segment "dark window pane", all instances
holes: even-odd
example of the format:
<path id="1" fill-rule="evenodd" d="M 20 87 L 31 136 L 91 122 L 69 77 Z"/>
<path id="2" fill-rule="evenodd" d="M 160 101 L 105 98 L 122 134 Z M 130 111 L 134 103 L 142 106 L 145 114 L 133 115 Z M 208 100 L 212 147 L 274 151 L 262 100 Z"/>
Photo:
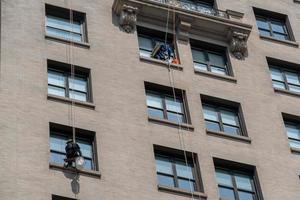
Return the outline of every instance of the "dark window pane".
<path id="1" fill-rule="evenodd" d="M 92 165 L 92 160 L 88 159 L 85 159 L 84 168 L 85 169 L 92 170 L 93 166 L 92 168 L 93 163 Z"/>
<path id="2" fill-rule="evenodd" d="M 157 172 L 160 172 L 161 173 L 173 175 L 172 164 L 169 159 L 164 157 L 158 156 L 155 157 L 156 161 L 156 168 Z"/>
<path id="3" fill-rule="evenodd" d="M 291 147 L 300 149 L 300 141 L 296 141 L 296 140 L 289 139 L 289 143 Z"/>
<path id="4" fill-rule="evenodd" d="M 178 179 L 179 188 L 184 189 L 190 191 L 194 191 L 195 189 L 195 183 L 193 181 L 181 179 Z"/>
<path id="5" fill-rule="evenodd" d="M 219 121 L 217 112 L 215 108 L 211 106 L 205 106 L 207 105 L 203 106 L 204 116 L 205 119 L 208 120 L 217 121 L 215 122 Z"/>
<path id="6" fill-rule="evenodd" d="M 158 178 L 158 183 L 161 185 L 172 187 L 175 187 L 174 183 L 174 179 L 171 177 L 158 174 L 157 176 Z"/>
<path id="7" fill-rule="evenodd" d="M 149 106 L 157 108 L 163 108 L 162 101 L 162 100 L 161 96 L 155 94 L 149 93 L 147 93 L 147 106 Z"/>
<path id="8" fill-rule="evenodd" d="M 167 112 L 168 120 L 176 123 L 185 123 L 184 117 L 183 115 L 169 112 Z"/>
<path id="9" fill-rule="evenodd" d="M 239 132 L 239 128 L 225 125 L 223 126 L 224 128 L 224 132 L 227 133 L 235 135 L 237 135 L 241 132 Z"/>
<path id="10" fill-rule="evenodd" d="M 229 125 L 238 126 L 238 118 L 237 113 L 225 110 L 222 110 L 220 111 L 221 113 L 222 122 Z"/>
<path id="11" fill-rule="evenodd" d="M 259 30 L 260 34 L 260 35 L 265 36 L 271 36 L 271 32 L 269 31 L 263 30 Z"/>
<path id="12" fill-rule="evenodd" d="M 256 21 L 257 23 L 258 28 L 265 29 L 267 29 L 268 31 L 269 27 L 269 26 L 266 20 L 262 18 L 257 17 Z"/>
<path id="13" fill-rule="evenodd" d="M 289 138 L 294 138 L 292 139 L 300 140 L 300 131 L 297 127 L 296 125 L 289 124 L 285 124 L 287 134 Z"/>
<path id="14" fill-rule="evenodd" d="M 238 189 L 241 189 L 249 191 L 253 191 L 251 182 L 252 180 L 250 179 L 252 178 L 246 175 L 238 174 L 236 174 L 235 177 L 236 184 Z"/>
<path id="15" fill-rule="evenodd" d="M 283 82 L 273 81 L 273 87 L 279 89 L 286 89 L 286 87 L 284 83 Z"/>
<path id="16" fill-rule="evenodd" d="M 150 108 L 148 108 L 148 114 L 150 117 L 163 118 L 164 118 L 163 111 L 161 110 Z"/>
<path id="17" fill-rule="evenodd" d="M 275 33 L 274 32 L 274 37 L 280 40 L 288 40 L 288 38 L 285 34 Z"/>
<path id="18" fill-rule="evenodd" d="M 185 161 L 178 161 L 177 159 L 176 164 L 176 168 L 177 176 L 185 178 L 192 179 L 192 180 L 194 179 L 193 174 L 193 170 L 192 165 L 188 163 L 187 165 Z"/>
<path id="19" fill-rule="evenodd" d="M 212 53 L 208 53 L 209 58 L 209 62 L 213 65 L 220 67 L 225 67 L 225 60 L 223 56 L 223 55 L 216 54 Z"/>
<path id="20" fill-rule="evenodd" d="M 271 76 L 272 80 L 280 81 L 284 81 L 284 79 L 282 73 L 279 69 L 274 68 L 270 68 Z"/>
<path id="21" fill-rule="evenodd" d="M 300 81 L 299 76 L 297 73 L 287 72 L 285 72 L 286 78 L 288 83 L 296 85 L 300 85 Z"/>
<path id="22" fill-rule="evenodd" d="M 50 70 L 48 72 L 48 84 L 54 85 L 56 86 L 65 87 L 65 77 L 63 73 Z"/>
<path id="23" fill-rule="evenodd" d="M 92 158 L 93 156 L 92 143 L 87 141 L 79 140 L 77 138 L 77 142 L 80 147 L 80 149 L 82 153 L 83 156 L 85 157 Z"/>
<path id="24" fill-rule="evenodd" d="M 233 187 L 231 175 L 226 171 L 224 170 L 216 170 L 216 176 L 218 184 L 226 185 L 232 187 Z"/>
<path id="25" fill-rule="evenodd" d="M 184 111 L 183 104 L 181 100 L 180 99 L 176 99 L 168 97 L 166 99 L 166 107 L 168 111 L 176 112 L 177 113 L 182 113 L 183 115 Z"/>
<path id="26" fill-rule="evenodd" d="M 284 35 L 285 31 L 285 27 L 284 23 L 280 22 L 278 22 L 272 21 L 271 23 L 272 29 L 274 32 L 283 33 Z"/>
<path id="27" fill-rule="evenodd" d="M 205 63 L 206 61 L 206 57 L 204 51 L 192 49 L 192 52 L 193 60 L 201 63 Z"/>
<path id="28" fill-rule="evenodd" d="M 289 86 L 289 90 L 291 91 L 300 93 L 300 86 L 290 85 Z"/>
<path id="29" fill-rule="evenodd" d="M 60 154 L 53 152 L 51 152 L 50 157 L 50 162 L 56 163 L 59 164 L 64 164 L 65 155 L 64 154 Z"/>
<path id="30" fill-rule="evenodd" d="M 80 101 L 87 101 L 87 94 L 85 93 L 74 91 L 70 90 L 69 92 L 69 96 L 72 100 L 73 99 Z"/>
<path id="31" fill-rule="evenodd" d="M 222 68 L 213 66 L 211 66 L 211 72 L 218 74 L 225 75 L 226 75 L 226 68 Z"/>
<path id="32" fill-rule="evenodd" d="M 207 64 L 200 63 L 194 62 L 194 68 L 197 70 L 208 71 Z"/>
<path id="33" fill-rule="evenodd" d="M 224 187 L 219 187 L 219 194 L 221 198 L 228 200 L 235 200 L 234 191 L 232 189 L 222 188 Z"/>
<path id="34" fill-rule="evenodd" d="M 216 131 L 220 131 L 220 128 L 219 123 L 209 121 L 205 121 L 206 127 L 207 130 Z"/>
<path id="35" fill-rule="evenodd" d="M 48 85 L 48 94 L 56 95 L 59 96 L 64 97 L 66 96 L 65 89 L 63 88 L 58 87 L 54 86 Z"/>
<path id="36" fill-rule="evenodd" d="M 138 41 L 140 49 L 146 50 L 152 52 L 153 48 L 153 44 L 151 39 L 149 38 L 144 37 L 140 36 L 138 37 Z"/>
<path id="37" fill-rule="evenodd" d="M 238 193 L 239 195 L 239 199 L 242 200 L 254 200 L 253 195 L 252 193 L 243 192 L 239 191 Z"/>
<path id="38" fill-rule="evenodd" d="M 50 139 L 50 149 L 53 150 L 64 153 L 65 151 L 65 146 L 68 139 L 68 137 L 54 134 L 51 134 Z"/>

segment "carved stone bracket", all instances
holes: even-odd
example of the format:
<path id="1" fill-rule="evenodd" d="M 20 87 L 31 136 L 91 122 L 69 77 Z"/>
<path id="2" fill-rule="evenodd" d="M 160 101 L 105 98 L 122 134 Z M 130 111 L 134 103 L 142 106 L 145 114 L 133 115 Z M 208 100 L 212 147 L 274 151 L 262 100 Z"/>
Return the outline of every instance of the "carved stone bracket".
<path id="1" fill-rule="evenodd" d="M 234 30 L 231 34 L 230 41 L 230 50 L 233 55 L 238 59 L 240 59 L 240 60 L 245 58 L 247 53 L 247 44 L 248 34 L 243 33 L 235 31 Z"/>
<path id="2" fill-rule="evenodd" d="M 133 33 L 136 27 L 137 15 L 138 8 L 124 4 L 121 11 L 119 21 L 119 23 L 123 30 L 127 33 Z"/>

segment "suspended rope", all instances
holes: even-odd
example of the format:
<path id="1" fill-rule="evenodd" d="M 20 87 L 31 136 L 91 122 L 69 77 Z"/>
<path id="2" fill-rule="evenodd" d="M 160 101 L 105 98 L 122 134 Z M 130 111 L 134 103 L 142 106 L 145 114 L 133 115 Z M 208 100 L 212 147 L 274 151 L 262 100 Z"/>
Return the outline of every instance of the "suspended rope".
<path id="1" fill-rule="evenodd" d="M 69 37 L 69 60 L 71 75 L 69 80 L 68 78 L 69 86 L 69 98 L 71 99 L 70 112 L 70 119 L 69 117 L 70 123 L 69 121 L 71 128 L 72 126 L 72 139 L 74 144 L 76 142 L 75 123 L 75 105 L 74 107 L 75 102 L 70 93 L 70 88 L 74 88 L 75 72 L 73 58 L 73 50 L 74 42 L 72 36 L 73 38 L 73 34 L 72 34 L 74 30 L 73 31 L 74 27 L 73 25 L 74 23 L 74 19 L 72 7 L 72 1 L 70 1 L 69 11 L 70 17 L 69 15 L 70 20 L 71 30 Z"/>
<path id="2" fill-rule="evenodd" d="M 180 146 L 181 150 L 183 151 L 186 168 L 186 171 L 189 171 L 189 165 L 188 158 L 186 150 L 186 148 L 184 140 L 184 135 L 182 129 L 182 124 L 180 121 L 179 115 L 179 111 L 176 111 L 177 120 L 178 124 L 178 134 Z M 177 103 L 176 91 L 175 86 L 175 81 L 173 71 L 171 67 L 171 62 L 169 58 L 167 65 L 168 65 L 168 69 L 169 81 L 172 88 L 173 98 L 175 103 Z M 175 7 L 173 4 L 172 8 L 173 14 L 172 18 L 173 18 L 173 40 L 174 58 L 172 59 L 177 59 L 176 52 L 175 53 L 176 39 L 176 16 Z M 168 10 L 166 26 L 165 39 L 165 45 L 167 44 L 167 40 L 169 28 L 170 8 L 169 3 L 168 5 Z M 188 121 L 187 113 L 187 107 L 186 103 L 183 98 L 184 98 L 184 91 L 180 88 L 183 105 L 184 112 L 186 116 L 186 121 Z M 195 198 L 194 191 L 194 187 L 190 178 L 188 178 L 191 195 L 191 199 L 194 200 Z M 193 152 L 191 156 L 192 158 L 192 162 L 195 167 L 195 162 L 196 164 L 194 157 Z M 189 132 L 189 127 L 188 130 Z"/>

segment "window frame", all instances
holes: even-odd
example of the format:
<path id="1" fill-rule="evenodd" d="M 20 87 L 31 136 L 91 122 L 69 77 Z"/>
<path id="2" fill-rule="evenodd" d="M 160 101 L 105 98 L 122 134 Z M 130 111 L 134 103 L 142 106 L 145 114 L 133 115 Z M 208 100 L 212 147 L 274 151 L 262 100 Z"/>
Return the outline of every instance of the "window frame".
<path id="1" fill-rule="evenodd" d="M 174 100 L 174 96 L 168 94 L 162 90 L 154 90 L 153 88 L 149 89 L 148 90 L 146 86 L 145 93 L 146 91 L 146 99 L 148 96 L 148 94 L 153 94 L 159 96 L 161 100 L 162 104 L 162 108 L 159 108 L 147 105 L 147 110 L 148 108 L 152 109 L 159 110 L 163 112 L 163 117 L 162 119 L 166 120 L 174 122 L 168 119 L 168 115 L 169 111 L 170 113 L 182 116 L 182 122 L 176 122 L 174 123 L 185 124 L 190 124 L 190 122 L 188 114 L 187 115 L 188 110 L 187 108 L 185 94 L 183 90 L 181 95 L 175 92 L 176 101 L 174 102 L 179 102 L 176 100 L 179 100 L 180 101 L 182 105 L 183 113 L 180 113 L 172 111 L 167 110 L 166 98 L 168 98 L 168 97 Z M 148 114 L 148 116 L 151 117 L 153 117 Z"/>
<path id="2" fill-rule="evenodd" d="M 137 39 L 139 39 L 139 37 L 150 39 L 152 42 L 152 49 L 151 54 L 153 50 L 155 46 L 155 45 L 153 42 L 153 41 L 163 43 L 164 45 L 165 41 L 165 37 L 164 34 L 166 34 L 164 29 L 164 31 L 146 27 L 141 25 L 138 25 L 137 28 Z M 177 45 L 176 41 L 174 39 L 174 34 L 168 31 L 167 34 L 167 39 L 166 43 L 173 47 L 173 49 L 174 57 L 178 59 L 180 61 Z M 139 41 L 138 40 L 139 55 L 143 57 L 140 50 L 141 50 Z M 155 59 L 157 58 L 152 58 L 150 55 L 150 58 Z M 149 52 L 149 50 L 145 50 L 145 51 Z M 143 50 L 145 49 L 141 49 Z"/>
<path id="3" fill-rule="evenodd" d="M 203 48 L 199 47 L 191 46 L 191 50 L 202 51 L 204 53 L 205 59 L 206 60 L 205 63 L 202 63 L 195 60 L 193 56 L 194 70 L 195 68 L 195 63 L 205 64 L 207 66 L 207 70 L 204 71 L 206 71 L 214 74 L 221 75 L 217 73 L 211 71 L 212 66 L 216 66 L 214 67 L 219 68 L 225 69 L 225 74 L 220 74 L 223 75 L 228 76 L 232 76 L 231 70 L 228 69 L 229 65 L 228 59 L 225 50 L 224 53 L 223 53 L 216 51 L 210 50 Z M 225 66 L 223 67 L 215 65 L 213 65 L 209 59 L 209 58 L 208 54 L 210 53 L 215 54 L 220 56 L 224 59 L 225 63 Z M 203 71 L 205 70 L 200 70 Z"/>
<path id="4" fill-rule="evenodd" d="M 69 10 L 71 9 L 56 6 L 48 4 L 45 4 L 45 32 L 47 35 L 61 38 L 65 40 L 69 40 L 73 42 L 79 42 L 86 43 L 88 42 L 87 31 L 87 20 L 86 13 L 74 10 Z M 51 26 L 48 26 L 47 21 L 49 16 L 59 19 L 68 20 L 70 21 L 69 25 L 71 22 L 70 18 L 72 12 L 73 18 L 73 22 L 75 22 L 79 23 L 80 27 L 80 34 L 76 32 L 63 29 Z M 53 29 L 62 31 L 70 34 L 70 37 L 66 38 L 57 35 L 49 34 L 48 33 L 47 28 L 49 27 Z M 72 39 L 72 34 L 79 35 L 81 36 L 81 41 L 79 41 Z"/>
<path id="5" fill-rule="evenodd" d="M 80 91 L 81 90 L 71 89 L 71 88 L 69 84 L 69 80 L 72 78 L 71 73 L 71 67 L 69 64 L 61 63 L 54 61 L 48 60 L 47 73 L 47 87 L 51 86 L 53 87 L 60 88 L 65 90 L 65 95 L 61 96 L 53 94 L 49 94 L 47 90 L 48 95 L 53 95 L 58 96 L 63 98 L 67 98 L 71 100 L 83 102 L 89 102 L 89 103 L 93 102 L 92 96 L 91 79 L 91 74 L 90 69 L 78 67 L 79 66 L 73 66 L 74 68 L 74 78 L 82 78 L 86 80 L 86 92 Z M 48 82 L 48 76 L 50 71 L 60 73 L 63 75 L 64 81 L 64 87 L 62 86 L 55 85 Z M 86 96 L 86 101 L 84 101 L 76 99 L 70 97 L 70 91 L 79 92 L 77 93 L 85 94 Z"/>
<path id="6" fill-rule="evenodd" d="M 202 179 L 201 176 L 200 167 L 196 153 L 188 152 L 183 152 L 185 151 L 170 148 L 156 145 L 154 145 L 154 157 L 157 182 L 159 186 L 158 175 L 166 176 L 172 178 L 175 186 L 170 188 L 185 190 L 189 192 L 204 192 Z M 192 169 L 193 179 L 191 179 L 179 176 L 177 174 L 176 168 L 176 164 L 175 160 L 184 161 L 185 163 L 185 158 L 187 159 L 188 163 L 192 165 Z M 172 168 L 172 175 L 164 173 L 158 172 L 156 162 L 156 158 L 157 156 L 166 158 L 170 161 Z M 194 183 L 193 187 L 193 191 L 190 191 L 179 187 L 178 180 L 179 179 L 180 179 L 192 182 L 190 184 Z M 160 186 L 164 186 L 166 185 L 162 185 Z M 165 187 L 169 187 L 171 186 L 167 186 Z"/>
<path id="7" fill-rule="evenodd" d="M 215 167 L 215 175 L 218 170 L 222 171 L 226 171 L 228 175 L 230 175 L 232 186 L 230 186 L 223 184 L 218 183 L 218 180 L 217 182 L 218 190 L 221 186 L 221 188 L 224 188 L 232 190 L 234 194 L 235 198 L 235 200 L 240 200 L 238 192 L 240 191 L 242 192 L 251 193 L 254 198 L 253 200 L 259 200 L 259 197 L 257 192 L 257 188 L 255 182 L 254 175 L 243 171 L 237 170 L 233 170 L 228 168 L 222 167 Z M 253 191 L 251 191 L 244 189 L 239 189 L 236 182 L 235 178 L 237 174 L 248 176 L 253 178 L 250 179 L 251 186 Z"/>
<path id="8" fill-rule="evenodd" d="M 300 146 L 300 139 L 292 138 L 288 136 L 288 131 L 287 133 L 286 125 L 288 125 L 295 126 L 299 132 L 300 134 L 300 123 L 297 122 L 289 119 L 285 119 L 284 117 L 284 122 L 286 135 L 288 139 L 289 146 L 292 148 L 297 148 L 291 146 L 290 141 L 290 140 L 298 142 Z M 300 148 L 298 148 L 296 149 L 300 149 Z"/>
<path id="9" fill-rule="evenodd" d="M 257 25 L 259 31 L 262 30 L 262 31 L 266 31 L 270 33 L 269 37 L 276 38 L 274 39 L 282 40 L 274 36 L 274 33 L 279 34 L 285 36 L 286 39 L 283 40 L 286 40 L 290 41 L 292 40 L 286 23 L 286 19 L 278 19 L 266 16 L 260 15 L 255 15 L 256 19 L 256 23 L 258 20 L 258 18 L 263 19 L 268 25 L 268 29 L 261 28 Z M 272 22 L 274 22 L 281 23 L 284 29 L 284 33 L 277 32 L 273 30 L 272 26 Z M 260 35 L 262 35 L 261 32 Z"/>
<path id="10" fill-rule="evenodd" d="M 78 138 L 79 140 L 89 142 L 92 148 L 92 156 L 91 158 L 84 156 L 83 155 L 84 159 L 87 159 L 91 161 L 91 169 L 85 169 L 83 170 L 98 171 L 97 146 L 96 148 L 96 136 L 95 132 L 85 130 L 81 129 L 75 128 L 76 141 Z M 72 139 L 72 128 L 67 126 L 62 125 L 53 123 L 50 123 L 49 138 L 49 151 L 50 153 L 49 162 L 52 163 L 51 159 L 51 155 L 52 153 L 56 153 L 62 155 L 66 155 L 66 152 L 63 152 L 51 149 L 50 142 L 50 140 L 53 135 L 58 136 L 60 136 L 68 139 Z M 53 162 L 56 164 L 60 164 L 61 163 L 57 163 Z"/>
<path id="11" fill-rule="evenodd" d="M 281 83 L 284 84 L 285 89 L 284 90 L 291 92 L 293 92 L 300 93 L 300 92 L 298 92 L 290 90 L 290 85 L 295 86 L 300 88 L 300 84 L 298 85 L 291 83 L 289 83 L 286 76 L 286 72 L 294 73 L 297 74 L 299 80 L 300 82 L 300 75 L 299 71 L 286 68 L 287 67 L 281 67 L 276 65 L 270 64 L 269 65 L 270 74 L 272 77 L 272 73 L 271 69 L 275 69 L 280 71 L 281 75 L 281 76 L 283 79 L 283 81 L 275 80 L 271 77 L 273 88 L 278 89 L 283 89 L 274 87 L 273 82 Z"/>
<path id="12" fill-rule="evenodd" d="M 227 126 L 238 128 L 238 134 L 236 135 L 243 136 L 248 136 L 243 132 L 245 132 L 243 126 L 242 118 L 241 113 L 239 110 L 240 109 L 229 108 L 225 106 L 215 104 L 211 103 L 204 102 L 203 104 L 202 102 L 203 114 L 204 119 L 205 123 L 207 121 L 215 123 L 218 123 L 220 130 L 220 132 L 231 135 L 233 134 L 224 131 L 224 125 Z M 229 124 L 223 123 L 221 114 L 221 110 L 224 110 L 233 113 L 235 113 L 238 119 L 236 120 L 238 121 L 234 120 L 237 122 L 238 126 L 236 126 Z M 204 108 L 205 106 L 209 107 L 213 107 L 216 111 L 218 119 L 218 122 L 212 120 L 206 119 L 205 120 L 204 112 Z M 206 126 L 206 130 L 210 131 L 214 131 L 213 130 L 209 130 Z"/>

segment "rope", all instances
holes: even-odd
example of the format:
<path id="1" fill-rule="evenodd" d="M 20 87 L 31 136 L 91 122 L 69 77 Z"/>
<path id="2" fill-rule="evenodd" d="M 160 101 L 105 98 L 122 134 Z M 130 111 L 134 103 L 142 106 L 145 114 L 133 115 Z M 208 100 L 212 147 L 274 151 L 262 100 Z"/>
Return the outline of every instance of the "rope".
<path id="1" fill-rule="evenodd" d="M 182 130 L 182 125 L 179 120 L 179 112 L 176 112 L 177 116 L 178 128 L 178 134 L 180 146 L 181 149 L 183 150 L 186 169 L 188 172 L 188 161 L 186 149 L 184 140 L 184 136 Z M 173 97 L 175 102 L 176 104 L 177 102 L 175 87 L 175 81 L 173 71 L 171 68 L 171 63 L 169 59 L 167 66 L 168 64 L 168 69 L 169 81 L 172 88 Z M 175 8 L 173 5 L 173 31 L 174 35 L 173 42 L 174 48 L 175 46 L 176 36 L 176 17 Z M 165 44 L 167 41 L 168 28 L 169 20 L 169 14 L 170 10 L 169 5 L 168 3 L 168 11 L 166 27 Z M 191 199 L 194 200 L 194 191 L 191 179 L 189 177 L 189 184 L 191 195 Z M 187 106 L 184 100 L 185 99 L 182 100 L 183 104 L 184 112 L 186 116 L 186 120 L 188 120 L 187 115 Z M 192 154 L 192 160 L 195 168 L 195 162 L 193 152 Z M 182 89 L 180 89 L 182 98 L 184 98 L 184 93 Z M 174 53 L 176 56 L 175 52 L 175 48 L 174 49 Z"/>
<path id="2" fill-rule="evenodd" d="M 70 1 L 70 5 L 69 9 L 71 29 L 72 30 L 70 34 L 69 41 L 70 45 L 69 46 L 70 51 L 69 52 L 69 61 L 71 69 L 71 76 L 70 81 L 68 80 L 70 85 L 69 86 L 69 98 L 71 99 L 70 114 L 70 124 L 72 128 L 72 139 L 74 143 L 76 142 L 75 123 L 75 105 L 74 107 L 75 102 L 74 102 L 73 98 L 70 98 L 70 87 L 73 88 L 74 86 L 75 71 L 73 61 L 73 50 L 74 42 L 72 38 L 73 28 L 74 30 L 73 23 L 74 25 L 73 14 L 72 5 L 72 1 Z"/>
<path id="3" fill-rule="evenodd" d="M 76 138 L 75 119 L 75 108 L 74 103 L 75 105 L 74 99 L 70 97 L 70 88 L 74 88 L 75 72 L 74 62 L 73 58 L 74 52 L 73 45 L 74 47 L 74 42 L 72 36 L 73 36 L 74 26 L 73 27 L 74 21 L 74 19 L 72 7 L 72 0 L 68 1 L 70 2 L 69 9 L 71 30 L 69 40 L 69 61 L 71 70 L 71 78 L 66 81 L 69 81 L 69 97 L 71 100 L 70 110 L 69 117 L 69 122 L 72 128 L 72 139 L 74 144 L 76 142 Z M 73 178 L 79 186 L 79 174 L 77 170 L 77 168 L 75 168 L 75 177 Z M 79 194 L 79 191 L 78 191 L 74 193 L 75 199 L 77 199 Z"/>

